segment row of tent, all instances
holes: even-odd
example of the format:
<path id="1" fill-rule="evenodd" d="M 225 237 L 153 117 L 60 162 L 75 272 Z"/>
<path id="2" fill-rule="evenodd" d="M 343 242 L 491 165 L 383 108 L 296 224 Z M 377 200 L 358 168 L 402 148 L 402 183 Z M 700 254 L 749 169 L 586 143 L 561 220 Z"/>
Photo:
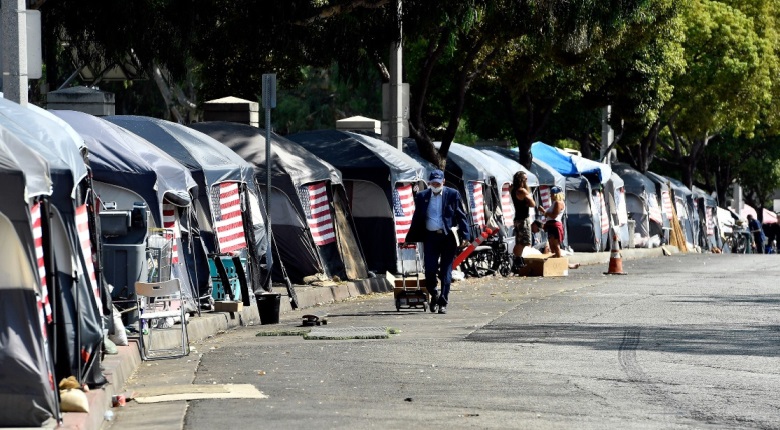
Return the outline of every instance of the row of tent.
<path id="1" fill-rule="evenodd" d="M 161 236 L 172 243 L 171 274 L 184 284 L 183 306 L 192 313 L 208 307 L 214 297 L 212 263 L 225 256 L 242 258 L 247 268 L 243 298 L 265 292 L 273 284 L 286 286 L 294 308 L 293 285 L 328 279 L 363 281 L 383 272 L 399 273 L 414 267 L 415 253 L 399 246 L 404 241 L 414 209 L 413 197 L 435 166 L 424 159 L 413 140 L 407 139 L 401 151 L 371 134 L 331 130 L 306 132 L 284 137 L 271 133 L 271 160 L 266 160 L 266 131 L 243 124 L 210 121 L 186 126 L 153 118 L 134 116 L 97 117 L 74 111 L 48 111 L 0 99 L 0 230 L 6 246 L 1 249 L 0 374 L 1 426 L 37 426 L 61 416 L 55 382 L 70 376 L 93 387 L 107 383 L 100 369 L 101 346 L 115 307 L 134 300 L 133 283 L 149 279 L 149 238 Z M 475 148 L 452 143 L 445 172 L 446 183 L 460 190 L 473 235 L 489 226 L 500 230 L 499 238 L 512 250 L 514 211 L 509 193 L 514 173 L 525 170 L 538 201 L 548 207 L 553 185 L 566 190 L 566 247 L 576 252 L 605 251 L 615 230 L 624 244 L 632 242 L 629 219 L 635 221 L 636 244 L 647 246 L 655 236 L 668 241 L 673 201 L 690 243 L 705 247 L 714 240 L 709 228 L 716 204 L 703 193 L 695 194 L 675 181 L 655 175 L 642 175 L 623 165 L 603 165 L 536 142 L 533 146 L 534 163 L 529 171 L 518 163 L 516 151 L 502 148 Z M 264 199 L 268 174 L 271 178 L 270 205 Z M 271 219 L 272 237 L 266 237 L 266 223 Z"/>

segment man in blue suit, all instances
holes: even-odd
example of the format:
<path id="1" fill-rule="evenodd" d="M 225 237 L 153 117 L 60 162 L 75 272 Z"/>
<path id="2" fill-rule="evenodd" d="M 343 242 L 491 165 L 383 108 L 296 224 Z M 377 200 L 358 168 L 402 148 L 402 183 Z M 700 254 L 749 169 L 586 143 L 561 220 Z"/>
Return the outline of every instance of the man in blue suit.
<path id="1" fill-rule="evenodd" d="M 426 286 L 431 297 L 430 311 L 435 312 L 438 305 L 438 314 L 446 314 L 452 274 L 452 265 L 458 248 L 467 245 L 470 239 L 470 234 L 465 212 L 461 204 L 461 197 L 457 190 L 444 186 L 444 173 L 440 170 L 433 170 L 429 176 L 429 187 L 415 195 L 415 211 L 405 241 L 409 243 L 416 242 L 423 242 Z M 437 274 L 441 281 L 441 294 L 437 290 Z M 452 228 L 457 228 L 457 234 Z"/>

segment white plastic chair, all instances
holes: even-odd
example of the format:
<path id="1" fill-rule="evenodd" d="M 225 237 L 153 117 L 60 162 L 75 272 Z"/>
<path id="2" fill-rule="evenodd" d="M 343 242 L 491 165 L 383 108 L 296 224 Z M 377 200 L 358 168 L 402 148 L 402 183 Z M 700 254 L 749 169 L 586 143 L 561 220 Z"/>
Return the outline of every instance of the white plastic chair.
<path id="1" fill-rule="evenodd" d="M 182 294 L 180 281 L 177 277 L 166 281 L 148 283 L 144 282 L 136 282 L 135 287 L 138 308 L 140 312 L 139 319 L 139 336 L 141 356 L 143 360 L 151 360 L 182 357 L 188 355 L 190 351 L 185 310 L 181 303 Z M 155 328 L 156 324 L 149 322 L 154 320 L 180 317 L 180 334 L 181 342 L 180 347 L 152 349 L 153 331 L 158 330 L 171 331 L 171 329 L 165 329 Z M 144 328 L 148 329 L 148 341 L 144 340 Z M 178 303 L 178 307 L 172 306 L 172 302 Z"/>

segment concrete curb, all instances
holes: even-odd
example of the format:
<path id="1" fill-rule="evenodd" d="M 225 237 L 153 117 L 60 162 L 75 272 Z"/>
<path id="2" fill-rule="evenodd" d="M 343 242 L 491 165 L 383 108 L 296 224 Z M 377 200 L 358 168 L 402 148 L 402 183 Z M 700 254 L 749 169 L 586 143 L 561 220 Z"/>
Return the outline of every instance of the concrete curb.
<path id="1" fill-rule="evenodd" d="M 137 339 L 131 339 L 129 346 L 118 346 L 118 355 L 107 355 L 103 362 L 104 372 L 109 382 L 105 387 L 87 392 L 90 409 L 90 413 L 64 413 L 64 422 L 60 428 L 71 430 L 99 430 L 104 422 L 106 412 L 112 409 L 112 397 L 123 392 L 126 382 L 142 363 L 138 347 Z M 298 300 L 299 309 L 311 308 L 368 294 L 392 292 L 392 285 L 383 276 L 360 281 L 346 282 L 328 286 L 311 286 L 293 285 Z M 211 312 L 189 319 L 188 332 L 191 343 L 213 336 L 235 327 L 260 324 L 260 317 L 256 303 L 254 302 L 240 312 L 234 313 Z M 632 260 L 678 253 L 677 248 L 667 246 L 662 248 L 621 250 L 621 258 L 628 260 Z M 568 256 L 570 263 L 577 263 L 585 265 L 598 264 L 609 264 L 610 252 L 578 253 Z M 159 338 L 155 334 L 155 342 L 162 347 L 176 346 L 178 339 L 178 332 L 161 332 Z M 276 291 L 283 294 L 280 304 L 280 313 L 292 312 L 286 291 Z"/>

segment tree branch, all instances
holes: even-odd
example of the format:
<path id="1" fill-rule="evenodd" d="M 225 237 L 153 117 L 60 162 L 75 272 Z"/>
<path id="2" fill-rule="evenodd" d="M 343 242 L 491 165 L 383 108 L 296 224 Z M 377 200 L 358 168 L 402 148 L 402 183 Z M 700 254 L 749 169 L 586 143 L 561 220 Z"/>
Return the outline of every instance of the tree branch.
<path id="1" fill-rule="evenodd" d="M 294 24 L 299 25 L 309 25 L 318 20 L 326 20 L 334 16 L 346 13 L 348 13 L 357 8 L 374 9 L 380 9 L 390 2 L 390 0 L 354 0 L 345 4 L 338 4 L 325 7 L 319 9 L 317 14 L 303 21 L 299 21 Z"/>

